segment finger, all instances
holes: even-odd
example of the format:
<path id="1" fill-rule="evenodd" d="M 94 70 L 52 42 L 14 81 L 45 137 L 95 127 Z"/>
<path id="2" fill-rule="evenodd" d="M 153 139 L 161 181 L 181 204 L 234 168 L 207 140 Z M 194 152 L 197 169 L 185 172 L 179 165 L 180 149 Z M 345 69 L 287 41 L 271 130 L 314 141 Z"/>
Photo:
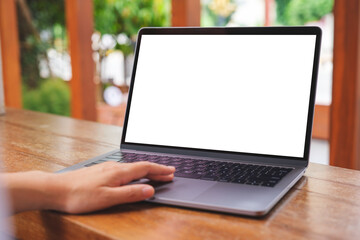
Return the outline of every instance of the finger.
<path id="1" fill-rule="evenodd" d="M 174 177 L 174 174 L 169 174 L 171 175 L 148 175 L 147 178 L 154 181 L 164 181 L 162 182 L 172 181 Z"/>
<path id="2" fill-rule="evenodd" d="M 135 184 L 131 185 L 127 185 L 119 187 L 112 188 L 108 188 L 108 191 L 106 201 L 104 204 L 107 207 L 119 204 L 134 202 L 141 201 L 149 198 L 153 196 L 154 194 L 154 189 L 152 186 L 145 184 Z"/>
<path id="3" fill-rule="evenodd" d="M 138 163 L 120 164 L 119 166 L 119 170 L 121 175 L 122 183 L 123 184 L 127 183 L 133 180 L 139 179 L 145 177 L 151 176 L 160 175 L 166 176 L 174 173 L 175 172 L 175 168 L 170 166 L 161 165 L 153 163 L 147 162 L 136 162 Z"/>

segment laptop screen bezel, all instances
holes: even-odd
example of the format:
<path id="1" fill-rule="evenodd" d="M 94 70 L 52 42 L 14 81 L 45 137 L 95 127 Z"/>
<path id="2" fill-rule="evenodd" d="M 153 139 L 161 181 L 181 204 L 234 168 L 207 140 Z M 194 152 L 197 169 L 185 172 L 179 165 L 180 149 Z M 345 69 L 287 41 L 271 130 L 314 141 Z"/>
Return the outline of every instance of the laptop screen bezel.
<path id="1" fill-rule="evenodd" d="M 144 148 L 148 151 L 152 148 L 159 150 L 165 150 L 175 149 L 179 153 L 186 153 L 190 151 L 194 153 L 205 153 L 226 154 L 246 157 L 247 156 L 272 158 L 281 159 L 291 159 L 296 160 L 309 161 L 310 144 L 312 133 L 313 119 L 314 113 L 316 89 L 318 73 L 320 50 L 322 32 L 320 28 L 316 27 L 242 27 L 226 28 L 222 27 L 206 28 L 192 28 L 143 28 L 139 31 L 135 50 L 133 70 L 132 72 L 127 104 L 120 147 L 121 149 L 132 148 Z M 307 123 L 305 141 L 304 152 L 303 157 L 284 156 L 263 154 L 215 150 L 168 146 L 136 143 L 125 142 L 128 121 L 136 73 L 138 59 L 142 35 L 314 35 L 316 36 L 312 75 L 311 86 L 309 101 Z"/>

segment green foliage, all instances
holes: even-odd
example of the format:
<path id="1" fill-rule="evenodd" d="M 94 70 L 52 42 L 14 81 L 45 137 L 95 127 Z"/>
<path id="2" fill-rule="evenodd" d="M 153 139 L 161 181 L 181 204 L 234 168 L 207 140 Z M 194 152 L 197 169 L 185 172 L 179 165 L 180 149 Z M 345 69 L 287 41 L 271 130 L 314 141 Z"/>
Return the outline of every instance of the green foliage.
<path id="1" fill-rule="evenodd" d="M 231 14 L 229 17 L 225 18 L 219 16 L 210 9 L 209 6 L 204 4 L 202 7 L 201 18 L 201 26 L 207 27 L 218 26 L 225 26 L 229 21 L 231 17 Z"/>
<path id="2" fill-rule="evenodd" d="M 276 8 L 277 20 L 278 22 L 286 25 L 287 20 L 285 16 L 285 13 L 288 6 L 289 2 L 291 2 L 291 0 L 276 0 Z"/>
<path id="3" fill-rule="evenodd" d="M 69 87 L 66 82 L 60 79 L 44 79 L 41 83 L 37 89 L 30 90 L 24 87 L 23 94 L 23 105 L 25 109 L 56 114 L 66 116 L 70 116 L 70 91 Z"/>
<path id="4" fill-rule="evenodd" d="M 333 8 L 334 0 L 276 0 L 277 6 L 277 19 L 279 23 L 286 25 L 303 25 L 309 22 L 316 21 L 320 19 L 325 15 L 331 12 Z"/>
<path id="5" fill-rule="evenodd" d="M 94 8 L 95 30 L 103 34 L 108 34 L 117 35 L 121 33 L 126 35 L 130 40 L 129 42 L 122 44 L 116 43 L 115 49 L 122 51 L 126 55 L 131 54 L 134 50 L 134 44 L 137 33 L 141 27 L 154 27 L 169 26 L 170 22 L 170 0 L 94 0 Z"/>
<path id="6" fill-rule="evenodd" d="M 214 13 L 210 10 L 208 5 L 203 4 L 202 6 L 201 15 L 201 26 L 207 27 L 212 26 L 216 26 L 217 17 L 215 13 Z"/>
<path id="7" fill-rule="evenodd" d="M 94 0 L 95 29 L 102 34 L 114 34 L 125 33 L 130 38 L 134 38 L 141 27 L 147 27 L 168 26 L 170 22 L 170 0 Z"/>
<path id="8" fill-rule="evenodd" d="M 52 26 L 57 25 L 65 26 L 65 9 L 64 0 L 27 0 L 28 5 L 31 11 L 33 18 L 33 23 L 39 31 L 52 29 Z"/>

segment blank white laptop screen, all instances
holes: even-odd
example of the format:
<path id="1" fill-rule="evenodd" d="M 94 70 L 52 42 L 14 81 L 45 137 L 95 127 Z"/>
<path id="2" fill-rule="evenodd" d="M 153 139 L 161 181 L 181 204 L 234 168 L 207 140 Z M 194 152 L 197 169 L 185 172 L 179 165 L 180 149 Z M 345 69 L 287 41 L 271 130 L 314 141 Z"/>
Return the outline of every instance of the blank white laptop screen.
<path id="1" fill-rule="evenodd" d="M 303 157 L 304 152 L 316 36 L 312 35 L 142 35 L 125 139 L 125 143 L 134 143 L 236 152 L 297 157 Z"/>

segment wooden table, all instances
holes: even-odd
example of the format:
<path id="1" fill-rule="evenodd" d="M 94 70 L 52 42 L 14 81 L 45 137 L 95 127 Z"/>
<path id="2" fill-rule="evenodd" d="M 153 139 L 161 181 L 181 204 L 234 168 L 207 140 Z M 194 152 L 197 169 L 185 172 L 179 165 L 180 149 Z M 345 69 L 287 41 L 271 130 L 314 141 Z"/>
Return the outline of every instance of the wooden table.
<path id="1" fill-rule="evenodd" d="M 360 172 L 317 164 L 310 164 L 305 176 L 281 201 L 266 217 L 259 219 L 161 205 L 149 203 L 137 203 L 118 206 L 91 214 L 79 215 L 69 215 L 51 211 L 35 211 L 18 214 L 12 218 L 17 238 L 22 239 L 184 239 L 360 239 Z M 108 125 L 22 110 L 8 109 L 6 115 L 0 117 L 0 158 L 3 163 L 3 170 L 11 172 L 32 170 L 55 171 L 114 149 L 118 148 L 121 134 L 121 128 Z"/>

